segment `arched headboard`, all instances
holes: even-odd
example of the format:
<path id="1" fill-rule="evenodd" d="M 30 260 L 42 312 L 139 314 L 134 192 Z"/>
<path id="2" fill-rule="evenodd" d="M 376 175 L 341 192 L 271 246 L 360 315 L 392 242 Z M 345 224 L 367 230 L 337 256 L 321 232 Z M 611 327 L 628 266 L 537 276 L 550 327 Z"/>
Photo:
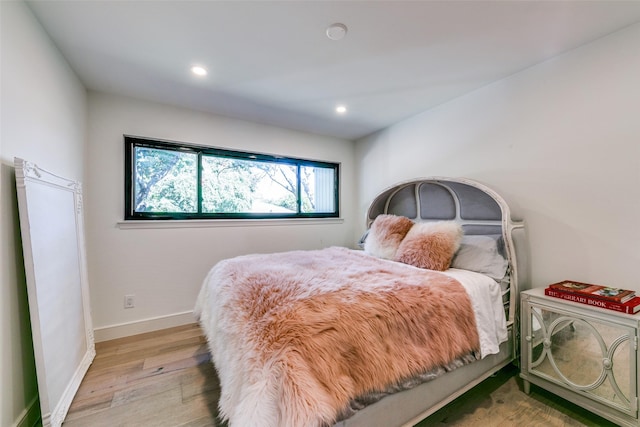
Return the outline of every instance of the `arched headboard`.
<path id="1" fill-rule="evenodd" d="M 367 230 L 379 214 L 392 214 L 407 217 L 417 222 L 434 221 L 459 221 L 466 235 L 502 235 L 504 243 L 504 254 L 509 263 L 508 286 L 504 291 L 508 325 L 512 325 L 516 319 L 519 288 L 519 272 L 513 236 L 513 231 L 524 227 L 524 223 L 512 220 L 509 207 L 501 196 L 481 183 L 464 178 L 430 177 L 402 182 L 384 190 L 371 203 L 366 216 Z"/>

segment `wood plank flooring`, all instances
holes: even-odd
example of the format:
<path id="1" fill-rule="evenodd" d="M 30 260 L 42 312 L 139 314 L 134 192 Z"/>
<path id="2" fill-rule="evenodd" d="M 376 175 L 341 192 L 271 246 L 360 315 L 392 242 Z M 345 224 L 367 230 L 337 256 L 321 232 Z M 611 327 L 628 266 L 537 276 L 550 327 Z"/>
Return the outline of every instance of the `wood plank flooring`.
<path id="1" fill-rule="evenodd" d="M 226 426 L 217 419 L 217 404 L 219 397 L 219 385 L 202 332 L 196 324 L 183 326 L 96 344 L 97 355 L 78 391 L 64 423 L 64 427 L 189 427 Z M 420 423 L 419 427 L 440 426 L 465 426 L 474 427 L 497 426 L 614 426 L 611 423 L 553 395 L 533 386 L 531 395 L 524 394 L 515 367 L 507 367 L 494 377 L 489 379 Z"/>
<path id="2" fill-rule="evenodd" d="M 71 405 L 64 423 L 64 427 L 83 426 L 187 426 L 191 427 L 222 425 L 216 421 L 219 386 L 216 374 L 210 359 L 205 339 L 199 327 L 194 324 L 96 344 L 96 356 Z"/>

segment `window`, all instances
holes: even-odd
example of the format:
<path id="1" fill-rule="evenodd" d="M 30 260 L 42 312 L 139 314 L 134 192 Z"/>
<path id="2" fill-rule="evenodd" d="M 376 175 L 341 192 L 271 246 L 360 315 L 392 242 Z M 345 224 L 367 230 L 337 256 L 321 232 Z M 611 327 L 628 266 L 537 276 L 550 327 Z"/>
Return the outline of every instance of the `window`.
<path id="1" fill-rule="evenodd" d="M 244 152 L 125 136 L 125 219 L 186 219 L 293 218 L 339 217 L 339 164 Z"/>

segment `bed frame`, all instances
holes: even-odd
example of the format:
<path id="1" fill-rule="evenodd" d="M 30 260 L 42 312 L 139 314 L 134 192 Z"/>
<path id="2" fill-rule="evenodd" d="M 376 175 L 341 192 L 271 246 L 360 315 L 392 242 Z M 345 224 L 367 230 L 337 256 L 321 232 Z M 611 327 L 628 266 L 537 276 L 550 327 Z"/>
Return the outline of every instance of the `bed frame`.
<path id="1" fill-rule="evenodd" d="M 393 214 L 408 217 L 417 222 L 451 220 L 461 223 L 466 235 L 502 235 L 505 245 L 504 250 L 509 263 L 508 284 L 502 288 L 509 339 L 500 346 L 500 352 L 473 363 L 463 366 L 414 388 L 390 395 L 359 411 L 349 418 L 337 423 L 333 427 L 373 427 L 412 426 L 444 406 L 512 362 L 516 363 L 519 339 L 518 316 L 518 299 L 520 286 L 527 281 L 527 267 L 516 261 L 518 252 L 524 260 L 524 223 L 512 221 L 509 207 L 501 196 L 482 184 L 468 179 L 458 178 L 430 177 L 400 183 L 381 192 L 372 202 L 366 216 L 367 229 L 379 214 Z"/>

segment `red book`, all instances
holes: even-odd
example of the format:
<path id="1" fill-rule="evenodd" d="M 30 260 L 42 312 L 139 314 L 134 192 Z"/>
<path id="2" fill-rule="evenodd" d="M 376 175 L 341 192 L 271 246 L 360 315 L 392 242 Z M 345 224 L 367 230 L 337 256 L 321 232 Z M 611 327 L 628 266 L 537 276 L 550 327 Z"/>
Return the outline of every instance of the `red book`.
<path id="1" fill-rule="evenodd" d="M 545 295 L 563 299 L 588 305 L 607 309 L 629 314 L 634 314 L 640 311 L 640 297 L 634 297 L 630 300 L 624 303 L 621 303 L 598 298 L 594 298 L 590 296 L 586 296 L 578 294 L 559 291 L 548 287 L 545 290 Z"/>
<path id="2" fill-rule="evenodd" d="M 567 293 L 593 298 L 620 303 L 626 302 L 632 299 L 635 295 L 635 291 L 597 285 L 566 280 L 561 282 L 549 285 L 548 288 Z"/>

